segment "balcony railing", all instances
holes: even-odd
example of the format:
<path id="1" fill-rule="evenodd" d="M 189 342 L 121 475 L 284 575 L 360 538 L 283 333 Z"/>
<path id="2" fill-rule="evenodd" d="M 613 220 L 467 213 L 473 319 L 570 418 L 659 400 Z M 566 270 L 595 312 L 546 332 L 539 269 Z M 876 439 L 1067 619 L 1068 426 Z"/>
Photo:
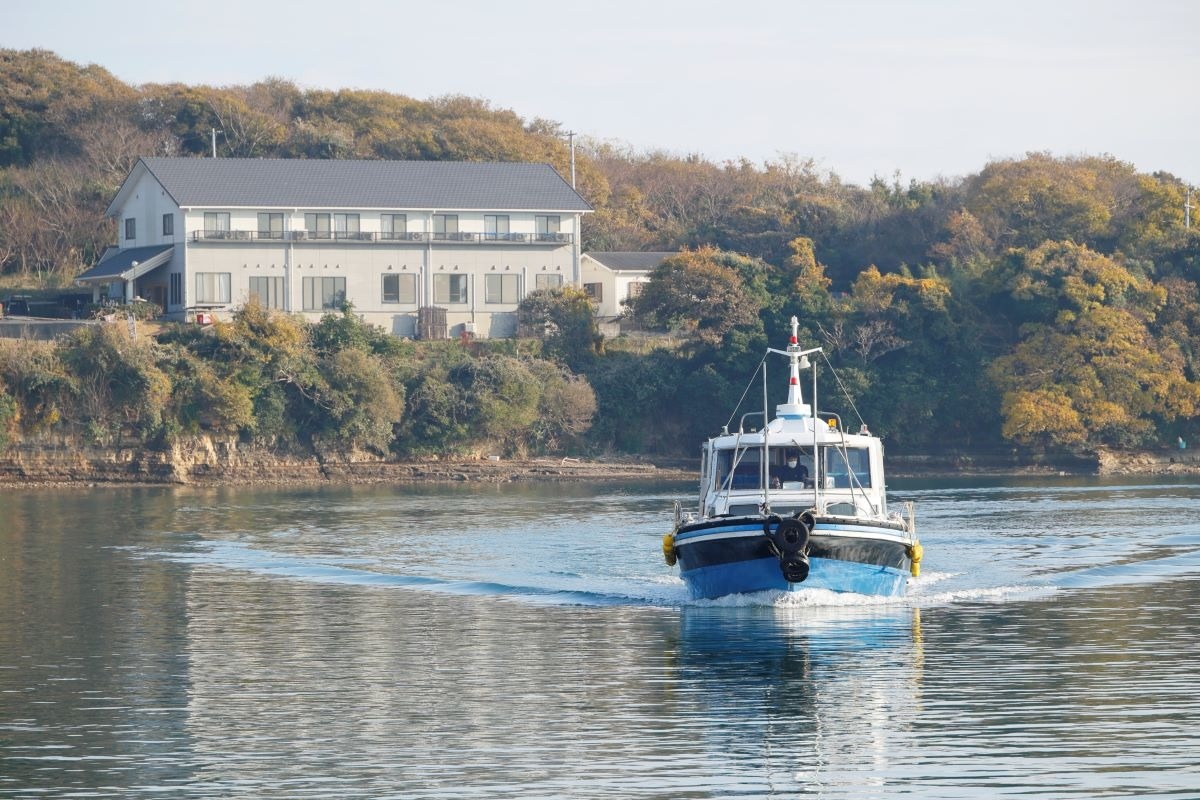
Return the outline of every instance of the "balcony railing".
<path id="1" fill-rule="evenodd" d="M 573 242 L 573 235 L 568 233 L 515 233 L 437 232 L 430 234 L 422 232 L 379 232 L 365 231 L 359 232 L 294 230 L 286 231 L 222 230 L 193 230 L 190 237 L 194 242 L 305 241 L 370 242 L 409 242 L 504 243 L 567 244 Z"/>

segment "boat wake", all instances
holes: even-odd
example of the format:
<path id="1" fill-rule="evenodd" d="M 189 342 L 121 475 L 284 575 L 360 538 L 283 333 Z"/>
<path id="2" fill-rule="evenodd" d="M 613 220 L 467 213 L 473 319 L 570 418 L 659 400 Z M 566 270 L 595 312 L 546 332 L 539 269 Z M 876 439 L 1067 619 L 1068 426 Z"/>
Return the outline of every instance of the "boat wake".
<path id="1" fill-rule="evenodd" d="M 1192 550 L 1161 557 L 1100 565 L 1058 574 L 1051 579 L 1054 585 L 1066 589 L 1097 589 L 1134 584 L 1152 584 L 1180 578 L 1200 576 L 1200 550 Z"/>
<path id="2" fill-rule="evenodd" d="M 296 555 L 264 550 L 239 542 L 211 541 L 200 544 L 190 553 L 155 552 L 147 555 L 194 566 L 205 566 L 248 572 L 267 577 L 330 584 L 403 588 L 448 595 L 500 597 L 534 604 L 589 606 L 634 605 L 673 605 L 686 594 L 681 581 L 674 579 L 660 583 L 631 581 L 626 585 L 610 585 L 599 591 L 564 585 L 534 585 L 524 582 L 408 575 L 379 571 L 378 562 L 363 558 Z M 550 582 L 559 576 L 543 575 Z"/>
<path id="3" fill-rule="evenodd" d="M 908 594 L 899 598 L 838 592 L 818 588 L 730 595 L 714 599 L 691 599 L 682 580 L 674 575 L 651 574 L 621 578 L 578 575 L 571 573 L 550 573 L 528 576 L 535 580 L 482 580 L 469 577 L 423 576 L 385 571 L 377 559 L 345 556 L 292 554 L 262 549 L 243 542 L 208 541 L 196 544 L 190 552 L 146 552 L 142 554 L 187 565 L 247 572 L 265 577 L 327 584 L 414 590 L 444 595 L 492 597 L 524 603 L 552 606 L 632 606 L 726 608 L 774 608 L 782 611 L 824 609 L 835 613 L 837 609 L 870 611 L 972 602 L 1002 602 L 1043 596 L 1057 591 L 1055 587 L 1034 585 L 966 588 L 939 590 L 940 585 L 958 576 L 954 573 L 931 572 L 910 582 Z M 587 584 L 588 589 L 572 584 Z"/>

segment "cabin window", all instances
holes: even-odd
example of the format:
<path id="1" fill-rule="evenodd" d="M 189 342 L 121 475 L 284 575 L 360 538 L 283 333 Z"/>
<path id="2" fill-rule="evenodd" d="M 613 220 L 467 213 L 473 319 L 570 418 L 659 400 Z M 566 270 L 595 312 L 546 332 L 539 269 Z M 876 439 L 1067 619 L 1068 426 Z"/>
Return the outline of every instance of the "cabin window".
<path id="1" fill-rule="evenodd" d="M 760 490 L 761 486 L 760 448 L 743 448 L 737 452 L 736 458 L 733 450 L 720 450 L 717 455 L 717 489 L 744 490 Z"/>
<path id="2" fill-rule="evenodd" d="M 813 468 L 812 447 L 790 446 L 774 446 L 770 448 L 769 471 L 771 488 L 812 488 Z M 796 462 L 794 467 L 788 463 L 792 458 Z"/>
<path id="3" fill-rule="evenodd" d="M 829 447 L 824 450 L 824 462 L 826 488 L 850 488 L 855 487 L 870 488 L 872 484 L 869 449 L 865 448 L 841 448 Z"/>

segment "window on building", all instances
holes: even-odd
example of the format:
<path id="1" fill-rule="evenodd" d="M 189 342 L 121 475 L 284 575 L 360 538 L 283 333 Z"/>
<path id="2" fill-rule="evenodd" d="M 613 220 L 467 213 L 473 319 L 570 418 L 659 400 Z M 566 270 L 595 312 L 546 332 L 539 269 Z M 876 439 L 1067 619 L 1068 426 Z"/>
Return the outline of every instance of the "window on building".
<path id="1" fill-rule="evenodd" d="M 329 213 L 305 213 L 305 228 L 308 238 L 323 239 L 327 239 L 331 238 L 331 218 Z"/>
<path id="2" fill-rule="evenodd" d="M 182 273 L 170 273 L 169 280 L 169 304 L 173 306 L 180 306 L 183 302 L 183 297 L 182 293 L 183 283 L 183 277 Z"/>
<path id="3" fill-rule="evenodd" d="M 432 219 L 434 238 L 439 238 L 443 239 L 452 238 L 456 238 L 459 231 L 458 226 L 458 215 L 434 214 Z"/>
<path id="4" fill-rule="evenodd" d="M 602 283 L 585 283 L 583 287 L 588 297 L 597 302 L 602 302 L 603 298 L 603 287 Z"/>
<path id="5" fill-rule="evenodd" d="M 284 214 L 273 212 L 261 212 L 257 214 L 258 220 L 258 238 L 263 239 L 282 239 L 284 235 Z"/>
<path id="6" fill-rule="evenodd" d="M 464 304 L 468 302 L 467 291 L 467 276 L 460 274 L 436 274 L 434 278 L 434 302 L 444 304 Z"/>
<path id="7" fill-rule="evenodd" d="M 162 220 L 162 232 L 163 236 L 172 236 L 174 233 L 174 213 L 168 213 L 163 215 Z"/>
<path id="8" fill-rule="evenodd" d="M 399 304 L 416 305 L 416 274 L 383 274 L 382 279 L 382 302 L 386 304 Z"/>
<path id="9" fill-rule="evenodd" d="M 537 274 L 535 277 L 535 289 L 554 289 L 561 288 L 563 284 L 563 279 L 561 274 L 553 273 L 555 274 Z"/>
<path id="10" fill-rule="evenodd" d="M 284 279 L 280 276 L 268 276 L 266 277 L 249 277 L 249 297 L 256 300 L 262 307 L 270 309 L 284 309 L 283 297 L 284 293 Z"/>
<path id="11" fill-rule="evenodd" d="M 631 300 L 640 296 L 644 288 L 645 284 L 641 282 L 631 282 L 628 287 L 628 292 L 627 299 Z"/>
<path id="12" fill-rule="evenodd" d="M 537 215 L 535 218 L 535 229 L 538 240 L 553 240 L 557 239 L 560 232 L 560 216 L 556 215 Z"/>
<path id="13" fill-rule="evenodd" d="M 485 239 L 498 240 L 502 240 L 507 239 L 510 231 L 509 226 L 509 215 L 484 215 L 484 227 Z"/>
<path id="14" fill-rule="evenodd" d="M 346 296 L 346 282 L 344 277 L 304 277 L 303 282 L 303 309 L 307 311 L 338 310 L 344 305 Z"/>
<path id="15" fill-rule="evenodd" d="M 485 278 L 485 302 L 491 304 L 516 304 L 518 300 L 518 276 L 514 274 L 487 274 Z"/>
<path id="16" fill-rule="evenodd" d="M 388 240 L 403 239 L 407 238 L 407 218 L 406 214 L 381 214 L 381 229 L 382 233 L 381 238 Z"/>
<path id="17" fill-rule="evenodd" d="M 204 236 L 208 238 L 226 238 L 230 228 L 230 214 L 227 212 L 204 212 Z"/>
<path id="18" fill-rule="evenodd" d="M 333 216 L 333 226 L 335 234 L 335 238 L 356 238 L 360 232 L 360 215 L 356 213 L 335 213 Z"/>
<path id="19" fill-rule="evenodd" d="M 136 238 L 136 222 L 135 218 L 127 218 L 124 220 L 125 238 L 127 240 L 131 240 Z"/>
<path id="20" fill-rule="evenodd" d="M 199 272 L 196 275 L 196 293 L 195 302 L 199 304 L 228 304 L 231 300 L 231 273 Z"/>

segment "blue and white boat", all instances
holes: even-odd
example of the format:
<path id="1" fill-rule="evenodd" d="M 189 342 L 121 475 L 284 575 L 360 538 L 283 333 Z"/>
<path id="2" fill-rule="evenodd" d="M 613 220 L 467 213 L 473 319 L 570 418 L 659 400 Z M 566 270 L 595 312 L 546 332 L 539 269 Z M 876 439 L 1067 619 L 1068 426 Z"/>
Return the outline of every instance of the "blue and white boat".
<path id="1" fill-rule="evenodd" d="M 793 316 L 791 340 L 785 351 L 768 349 L 790 360 L 787 402 L 776 406 L 776 416 L 757 430 L 746 430 L 746 420 L 759 415 L 767 419 L 766 357 L 762 363 L 763 411 L 744 414 L 735 433 L 727 430 L 703 443 L 699 501 L 696 511 L 686 512 L 677 504 L 674 530 L 662 539 L 667 564 L 676 564 L 693 598 L 714 598 L 737 593 L 815 588 L 872 595 L 895 596 L 904 594 L 909 577 L 918 575 L 922 550 L 916 535 L 912 503 L 905 504 L 905 513 L 889 513 L 886 502 L 882 442 L 862 424 L 857 433 L 847 433 L 838 414 L 816 412 L 816 370 L 809 357 L 821 353 L 821 348 L 802 349 L 797 341 L 798 321 Z M 800 373 L 811 369 L 813 406 L 803 403 Z"/>

